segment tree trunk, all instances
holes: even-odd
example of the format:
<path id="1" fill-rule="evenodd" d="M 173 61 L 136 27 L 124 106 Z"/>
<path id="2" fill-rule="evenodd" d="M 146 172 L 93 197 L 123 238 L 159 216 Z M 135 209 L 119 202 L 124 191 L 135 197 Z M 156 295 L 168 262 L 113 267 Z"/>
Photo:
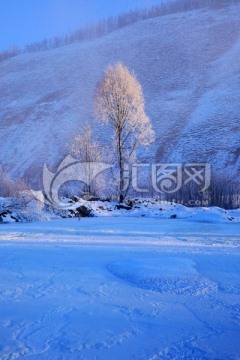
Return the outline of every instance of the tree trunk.
<path id="1" fill-rule="evenodd" d="M 119 184 L 119 202 L 122 203 L 124 199 L 124 176 L 123 161 L 123 157 L 122 150 L 123 152 L 122 145 L 122 135 L 120 130 L 119 129 L 118 136 L 118 147 L 119 165 L 119 173 L 120 177 Z"/>

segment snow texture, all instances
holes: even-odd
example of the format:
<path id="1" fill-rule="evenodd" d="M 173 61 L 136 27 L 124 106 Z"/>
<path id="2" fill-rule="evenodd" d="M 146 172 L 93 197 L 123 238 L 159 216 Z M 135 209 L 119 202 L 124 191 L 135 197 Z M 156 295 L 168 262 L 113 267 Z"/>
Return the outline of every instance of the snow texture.
<path id="1" fill-rule="evenodd" d="M 0 292 L 0 360 L 15 359 L 42 359 L 46 360 L 71 359 L 139 359 L 238 359 L 240 354 L 240 240 L 238 223 L 202 223 L 176 219 L 113 217 L 97 217 L 81 219 L 68 219 L 28 224 L 2 224 L 0 230 L 0 269 L 1 273 Z"/>

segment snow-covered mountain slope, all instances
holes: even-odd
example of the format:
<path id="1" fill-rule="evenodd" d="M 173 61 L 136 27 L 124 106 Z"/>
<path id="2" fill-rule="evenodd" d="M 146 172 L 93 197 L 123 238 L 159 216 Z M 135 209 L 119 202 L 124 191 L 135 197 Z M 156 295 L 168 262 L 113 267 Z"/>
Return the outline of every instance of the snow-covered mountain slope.
<path id="1" fill-rule="evenodd" d="M 47 162 L 51 167 L 67 153 L 66 146 L 78 128 L 88 121 L 94 124 L 99 136 L 108 140 L 106 129 L 93 119 L 92 102 L 96 84 L 108 64 L 120 61 L 134 71 L 142 85 L 146 101 L 146 110 L 152 121 L 157 137 L 155 144 L 145 154 L 153 159 L 178 162 L 184 161 L 209 162 L 217 169 L 236 172 L 240 167 L 240 6 L 236 5 L 218 10 L 201 9 L 142 21 L 94 41 L 76 44 L 49 51 L 30 54 L 24 54 L 0 63 L 0 164 L 15 176 L 27 176 L 40 178 L 43 164 Z"/>

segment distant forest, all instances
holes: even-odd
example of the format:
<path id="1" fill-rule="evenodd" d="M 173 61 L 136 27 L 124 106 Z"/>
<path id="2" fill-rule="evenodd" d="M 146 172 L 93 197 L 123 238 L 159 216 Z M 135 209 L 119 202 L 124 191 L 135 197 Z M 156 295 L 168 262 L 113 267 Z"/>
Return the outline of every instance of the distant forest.
<path id="1" fill-rule="evenodd" d="M 36 42 L 26 45 L 24 49 L 20 49 L 16 46 L 14 46 L 8 50 L 0 52 L 0 62 L 23 53 L 28 53 L 48 50 L 58 48 L 67 45 L 80 42 L 97 39 L 114 31 L 133 24 L 139 21 L 154 18 L 165 15 L 205 8 L 211 8 L 216 9 L 240 3 L 240 0 L 176 0 L 153 6 L 148 9 L 134 10 L 115 17 L 111 17 L 102 20 L 94 24 L 85 26 L 64 36 L 60 36 L 49 39 L 45 39 L 39 42 Z"/>

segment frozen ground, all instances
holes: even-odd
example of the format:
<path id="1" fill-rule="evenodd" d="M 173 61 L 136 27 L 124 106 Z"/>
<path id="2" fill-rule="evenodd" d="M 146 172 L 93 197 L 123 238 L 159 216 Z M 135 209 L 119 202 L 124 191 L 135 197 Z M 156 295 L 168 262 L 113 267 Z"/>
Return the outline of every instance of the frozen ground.
<path id="1" fill-rule="evenodd" d="M 217 359 L 240 359 L 240 225 L 236 223 L 206 223 L 175 219 L 111 217 L 99 217 L 79 220 L 71 219 L 28 224 L 0 224 L 0 359 L 83 359 Z"/>

